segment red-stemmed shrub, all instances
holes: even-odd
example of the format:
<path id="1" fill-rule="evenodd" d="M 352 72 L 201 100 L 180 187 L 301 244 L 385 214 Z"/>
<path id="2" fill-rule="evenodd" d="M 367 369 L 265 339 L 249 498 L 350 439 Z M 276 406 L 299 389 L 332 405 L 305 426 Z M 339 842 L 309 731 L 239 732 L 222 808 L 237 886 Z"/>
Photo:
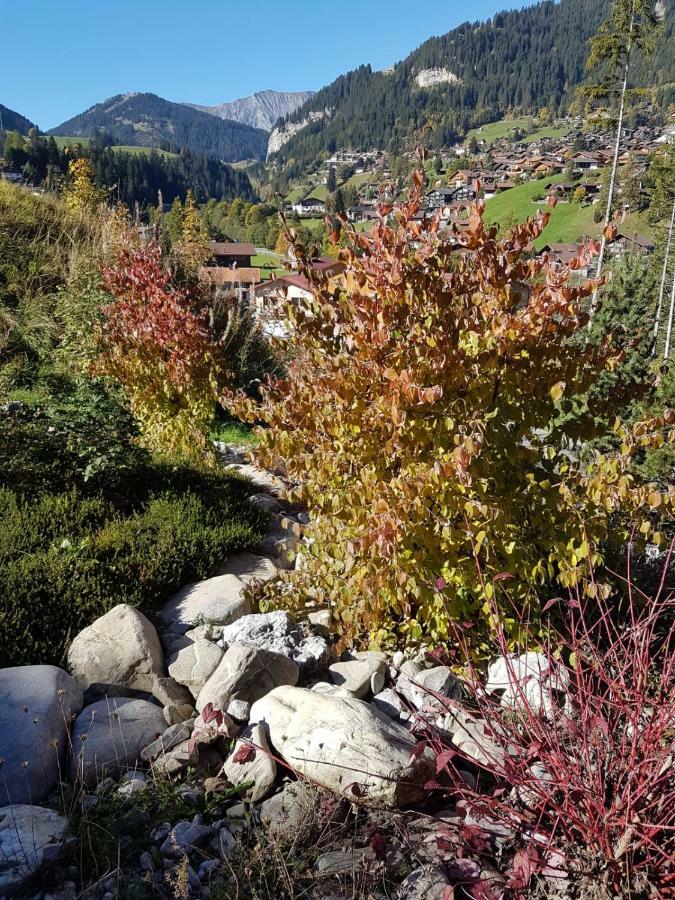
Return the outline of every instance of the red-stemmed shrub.
<path id="1" fill-rule="evenodd" d="M 515 838 L 516 851 L 509 874 L 512 895 L 525 897 L 532 875 L 544 873 L 556 877 L 589 877 L 605 887 L 596 896 L 675 897 L 675 598 L 665 583 L 672 554 L 668 555 L 660 588 L 649 598 L 631 582 L 630 564 L 620 599 L 588 598 L 581 586 L 564 599 L 551 600 L 544 609 L 557 617 L 542 645 L 539 635 L 519 648 L 521 653 L 531 652 L 527 667 L 519 662 L 502 627 L 496 629 L 496 649 L 501 659 L 501 674 L 492 666 L 487 678 L 474 666 L 466 633 L 458 630 L 459 654 L 468 669 L 467 683 L 473 717 L 484 726 L 483 739 L 477 733 L 481 760 L 477 765 L 475 752 L 464 754 L 458 734 L 467 714 L 450 711 L 443 730 L 428 733 L 428 743 L 436 752 L 438 778 L 449 777 L 468 831 L 474 833 L 476 822 L 507 829 Z M 476 778 L 466 777 L 467 764 L 478 767 Z M 506 578 L 494 586 L 506 596 L 508 591 Z M 495 690 L 494 679 L 500 680 L 504 691 Z M 453 734 L 451 742 L 440 735 Z"/>

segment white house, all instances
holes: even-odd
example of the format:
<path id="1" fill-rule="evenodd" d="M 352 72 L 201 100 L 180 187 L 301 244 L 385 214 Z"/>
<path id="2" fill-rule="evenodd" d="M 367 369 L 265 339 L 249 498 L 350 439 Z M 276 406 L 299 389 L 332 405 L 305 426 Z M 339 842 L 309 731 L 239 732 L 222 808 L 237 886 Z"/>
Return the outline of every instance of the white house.
<path id="1" fill-rule="evenodd" d="M 292 208 L 293 212 L 301 216 L 308 216 L 321 215 L 325 214 L 326 210 L 325 202 L 314 198 L 307 198 L 297 203 L 293 204 Z"/>

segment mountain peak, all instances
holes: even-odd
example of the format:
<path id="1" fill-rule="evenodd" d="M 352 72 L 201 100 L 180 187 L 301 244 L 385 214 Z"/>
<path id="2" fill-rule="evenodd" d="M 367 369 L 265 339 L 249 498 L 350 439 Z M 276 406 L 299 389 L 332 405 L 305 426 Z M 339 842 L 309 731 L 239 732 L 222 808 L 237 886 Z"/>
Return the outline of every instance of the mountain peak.
<path id="1" fill-rule="evenodd" d="M 314 96 L 314 92 L 310 91 L 296 92 L 282 92 L 269 89 L 256 92 L 251 96 L 213 106 L 208 106 L 193 104 L 186 104 L 196 109 L 221 119 L 227 119 L 236 121 L 246 125 L 271 131 L 278 120 L 292 113 Z"/>

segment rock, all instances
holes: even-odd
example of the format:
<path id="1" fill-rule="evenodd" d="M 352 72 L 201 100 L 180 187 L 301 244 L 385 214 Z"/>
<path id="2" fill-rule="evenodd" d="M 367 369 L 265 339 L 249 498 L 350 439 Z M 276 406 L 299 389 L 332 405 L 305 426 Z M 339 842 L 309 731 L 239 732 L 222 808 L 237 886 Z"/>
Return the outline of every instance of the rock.
<path id="1" fill-rule="evenodd" d="M 169 673 L 179 684 L 183 685 L 191 692 L 192 696 L 196 698 L 221 661 L 223 654 L 221 647 L 209 640 L 198 640 L 180 649 L 169 666 Z"/>
<path id="2" fill-rule="evenodd" d="M 234 575 L 247 584 L 255 582 L 264 584 L 277 578 L 279 574 L 278 568 L 270 558 L 250 553 L 240 553 L 229 558 L 216 574 L 220 576 L 227 575 Z"/>
<path id="3" fill-rule="evenodd" d="M 375 681 L 379 692 L 384 684 L 385 664 L 383 660 L 373 656 L 334 663 L 329 667 L 329 673 L 333 683 L 346 690 L 355 697 L 361 699 L 368 695 L 371 689 L 371 681 L 375 675 L 380 677 Z"/>
<path id="4" fill-rule="evenodd" d="M 544 655 L 533 651 L 519 656 L 501 657 L 489 666 L 486 687 L 487 692 L 501 695 L 501 705 L 506 708 L 528 708 L 535 714 L 542 712 L 550 716 L 562 710 L 567 713 L 571 712 L 571 703 L 568 695 L 569 685 L 569 677 L 567 671 L 559 665 L 552 669 L 553 663 Z"/>
<path id="5" fill-rule="evenodd" d="M 155 758 L 152 764 L 152 770 L 155 774 L 168 777 L 175 777 L 187 768 L 191 766 L 195 766 L 199 759 L 199 755 L 197 749 L 192 747 L 190 741 L 185 741 L 170 750 L 161 754 Z"/>
<path id="6" fill-rule="evenodd" d="M 314 814 L 316 799 L 316 791 L 303 781 L 292 781 L 285 784 L 282 790 L 262 802 L 259 812 L 261 823 L 271 831 L 288 833 L 290 835 L 297 835 L 312 818 Z"/>
<path id="7" fill-rule="evenodd" d="M 302 688 L 280 686 L 252 705 L 250 721 L 264 723 L 272 746 L 295 770 L 337 794 L 356 800 L 394 807 L 413 802 L 424 795 L 423 786 L 432 769 L 433 761 L 428 750 L 411 761 L 411 751 L 417 742 L 406 730 L 372 707 L 353 698 L 327 696 Z"/>
<path id="8" fill-rule="evenodd" d="M 68 665 L 71 672 L 83 689 L 95 686 L 103 691 L 110 686 L 135 689 L 153 694 L 157 679 L 165 675 L 163 650 L 155 627 L 141 612 L 126 604 L 119 604 L 76 635 L 68 650 Z"/>
<path id="9" fill-rule="evenodd" d="M 168 752 L 189 739 L 192 733 L 194 726 L 194 720 L 188 720 L 188 721 L 171 726 L 162 733 L 158 739 L 154 741 L 143 749 L 140 754 L 140 758 L 145 762 L 149 762 L 157 758 L 160 754 Z"/>
<path id="10" fill-rule="evenodd" d="M 373 695 L 380 693 L 384 688 L 386 681 L 384 671 L 376 671 L 371 675 L 370 684 L 370 693 Z"/>
<path id="11" fill-rule="evenodd" d="M 10 804 L 40 803 L 47 799 L 63 776 L 70 724 L 82 707 L 82 691 L 76 681 L 62 669 L 52 666 L 35 665 L 0 669 L 0 757 L 3 761 L 0 765 L 0 807 Z"/>
<path id="12" fill-rule="evenodd" d="M 309 688 L 316 693 L 335 696 L 352 697 L 353 695 L 346 689 L 337 685 L 326 682 L 317 682 Z"/>
<path id="13" fill-rule="evenodd" d="M 257 802 L 263 799 L 273 788 L 277 775 L 277 764 L 271 756 L 265 732 L 261 725 L 253 725 L 246 729 L 236 743 L 233 751 L 224 764 L 223 771 L 232 785 L 236 786 L 250 781 L 254 784 L 247 792 L 252 802 Z M 243 762 L 236 762 L 237 757 L 246 752 L 253 754 L 251 759 Z"/>
<path id="14" fill-rule="evenodd" d="M 221 625 L 229 624 L 251 612 L 250 602 L 242 594 L 246 584 L 234 575 L 223 575 L 207 579 L 184 587 L 167 602 L 160 614 L 161 621 L 167 625 L 171 625 L 174 630 L 183 634 L 197 625 L 203 623 Z"/>
<path id="15" fill-rule="evenodd" d="M 181 820 L 173 827 L 161 846 L 160 850 L 163 855 L 174 858 L 178 858 L 189 855 L 190 851 L 204 842 L 211 832 L 211 828 L 203 824 L 198 814 L 191 823 L 189 820 Z"/>
<path id="16" fill-rule="evenodd" d="M 445 706 L 444 702 L 437 695 L 451 699 L 459 699 L 462 695 L 462 685 L 459 679 L 445 666 L 438 666 L 428 669 L 424 669 L 418 664 L 411 661 L 403 664 L 397 687 L 410 702 L 418 709 L 431 708 L 443 710 Z"/>
<path id="17" fill-rule="evenodd" d="M 451 891 L 451 883 L 443 869 L 436 866 L 425 866 L 412 871 L 401 884 L 399 889 L 398 900 L 445 900 L 453 895 Z"/>
<path id="18" fill-rule="evenodd" d="M 30 805 L 16 804 L 0 808 L 0 896 L 10 896 L 22 892 L 27 883 L 38 874 L 43 867 L 58 860 L 68 831 L 68 823 L 66 819 L 53 810 Z"/>
<path id="19" fill-rule="evenodd" d="M 222 862 L 219 860 L 209 859 L 201 863 L 197 871 L 200 882 L 206 882 L 207 884 L 212 876 L 222 869 Z"/>
<path id="20" fill-rule="evenodd" d="M 140 758 L 141 751 L 165 731 L 165 723 L 162 709 L 149 701 L 120 698 L 100 701 L 84 708 L 75 721 L 73 731 L 70 764 L 71 778 L 76 778 L 88 785 L 95 784 L 104 774 L 114 777 L 126 769 L 134 766 Z"/>
<path id="21" fill-rule="evenodd" d="M 234 464 L 224 467 L 230 471 L 234 471 L 250 480 L 256 492 L 269 494 L 275 497 L 281 497 L 285 492 L 285 486 L 282 480 L 275 475 L 254 465 L 246 464 L 240 465 Z"/>
<path id="22" fill-rule="evenodd" d="M 249 502 L 256 507 L 271 515 L 280 513 L 282 510 L 282 505 L 277 499 L 266 493 L 260 493 L 249 496 Z"/>
<path id="23" fill-rule="evenodd" d="M 155 866 L 151 852 L 145 851 L 139 856 L 139 866 L 142 871 L 151 873 L 155 871 Z"/>
<path id="24" fill-rule="evenodd" d="M 262 697 L 277 685 L 296 685 L 299 675 L 299 669 L 295 662 L 282 655 L 236 642 L 226 651 L 218 667 L 197 697 L 197 709 L 201 712 L 209 702 L 216 710 L 226 710 L 233 699 L 242 699 L 252 703 Z"/>
<path id="25" fill-rule="evenodd" d="M 379 711 L 396 720 L 409 717 L 409 711 L 406 705 L 397 692 L 391 688 L 387 688 L 374 695 L 372 702 Z"/>
<path id="26" fill-rule="evenodd" d="M 244 722 L 248 721 L 250 714 L 250 702 L 238 699 L 234 699 L 230 703 L 227 710 L 227 714 L 233 719 L 240 722 Z"/>
<path id="27" fill-rule="evenodd" d="M 120 785 L 117 791 L 118 796 L 124 799 L 130 799 L 133 797 L 147 792 L 150 787 L 149 783 L 145 781 L 130 780 Z"/>
<path id="28" fill-rule="evenodd" d="M 309 623 L 320 628 L 323 628 L 330 631 L 332 619 L 330 610 L 326 609 L 309 612 L 307 618 Z"/>
<path id="29" fill-rule="evenodd" d="M 294 565 L 294 559 L 300 545 L 300 525 L 284 520 L 286 525 L 276 521 L 271 524 L 261 544 L 263 552 L 275 558 L 275 563 L 279 568 L 292 569 Z"/>
<path id="30" fill-rule="evenodd" d="M 371 848 L 354 849 L 346 850 L 329 851 L 321 854 L 314 863 L 314 871 L 321 877 L 335 876 L 354 875 L 368 862 L 374 861 L 375 855 Z"/>
<path id="31" fill-rule="evenodd" d="M 247 615 L 223 629 L 219 642 L 220 646 L 224 648 L 233 643 L 240 642 L 289 657 L 297 663 L 303 673 L 308 674 L 324 668 L 328 661 L 330 652 L 327 642 L 324 638 L 295 623 L 286 611 L 275 611 L 270 613 Z"/>
<path id="32" fill-rule="evenodd" d="M 236 848 L 236 841 L 231 832 L 223 825 L 209 843 L 208 847 L 210 851 L 216 854 L 220 859 L 225 860 L 229 858 Z"/>
<path id="33" fill-rule="evenodd" d="M 193 642 L 204 640 L 215 642 L 219 640 L 224 626 L 209 623 L 200 625 L 187 631 L 182 638 L 183 640 L 188 639 Z M 186 646 L 186 643 L 181 646 Z"/>
<path id="34" fill-rule="evenodd" d="M 484 721 L 474 717 L 463 711 L 459 710 L 445 716 L 440 728 L 450 735 L 452 744 L 468 759 L 492 770 L 501 768 L 506 760 L 504 751 L 489 734 Z"/>

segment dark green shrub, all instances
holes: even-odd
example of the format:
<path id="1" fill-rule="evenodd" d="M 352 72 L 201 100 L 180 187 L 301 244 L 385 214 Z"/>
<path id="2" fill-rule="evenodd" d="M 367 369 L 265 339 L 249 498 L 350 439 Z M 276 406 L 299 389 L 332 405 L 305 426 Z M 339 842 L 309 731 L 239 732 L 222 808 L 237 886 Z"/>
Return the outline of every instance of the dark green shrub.
<path id="1" fill-rule="evenodd" d="M 70 640 L 80 630 L 118 603 L 128 603 L 150 613 L 182 584 L 208 576 L 229 554 L 254 548 L 263 534 L 264 517 L 246 501 L 250 489 L 242 479 L 162 463 L 144 465 L 129 471 L 124 495 L 115 496 L 114 490 L 88 497 L 78 490 L 27 497 L 0 487 L 0 657 L 5 665 L 40 663 L 62 664 Z"/>

